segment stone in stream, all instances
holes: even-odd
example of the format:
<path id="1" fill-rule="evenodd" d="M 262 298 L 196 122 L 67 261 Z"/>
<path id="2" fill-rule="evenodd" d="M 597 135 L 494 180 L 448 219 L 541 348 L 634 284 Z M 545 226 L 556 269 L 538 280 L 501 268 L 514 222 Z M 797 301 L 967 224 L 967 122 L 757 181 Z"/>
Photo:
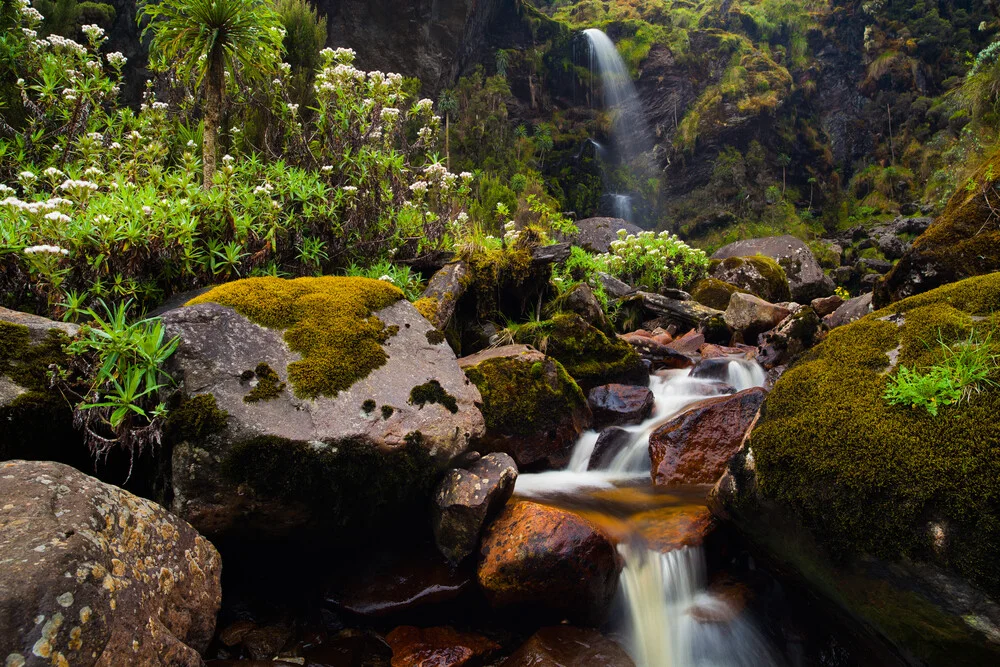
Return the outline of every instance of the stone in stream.
<path id="1" fill-rule="evenodd" d="M 658 486 L 685 484 L 713 484 L 722 476 L 730 459 L 738 450 L 766 395 L 762 388 L 751 388 L 733 395 L 708 399 L 695 404 L 654 431 L 648 440 L 653 482 Z"/>
<path id="2" fill-rule="evenodd" d="M 701 333 L 695 330 L 691 330 L 681 336 L 674 339 L 667 347 L 675 352 L 689 357 L 695 355 L 698 351 L 706 342 L 705 336 Z"/>
<path id="3" fill-rule="evenodd" d="M 734 294 L 724 316 L 727 324 L 734 330 L 742 333 L 745 341 L 754 341 L 758 335 L 772 329 L 792 313 L 789 309 L 769 302 L 749 294 Z"/>
<path id="4" fill-rule="evenodd" d="M 685 547 L 700 547 L 716 527 L 716 521 L 709 508 L 702 504 L 687 504 L 685 505 L 672 505 L 648 510 L 632 515 L 629 520 L 630 527 L 641 535 L 649 548 L 664 554 Z"/>
<path id="5" fill-rule="evenodd" d="M 494 652 L 500 648 L 499 644 L 481 635 L 465 632 L 460 632 L 450 627 L 442 627 L 420 628 L 412 626 L 400 626 L 391 631 L 385 638 L 392 650 L 391 667 L 459 667 Z"/>
<path id="6" fill-rule="evenodd" d="M 703 359 L 711 359 L 723 357 L 742 357 L 745 359 L 752 359 L 756 356 L 757 348 L 748 345 L 738 344 L 734 346 L 723 346 L 706 343 L 700 347 L 698 351 Z"/>
<path id="7" fill-rule="evenodd" d="M 610 427 L 605 429 L 600 433 L 588 463 L 588 470 L 599 470 L 606 469 L 620 452 L 624 450 L 632 441 L 632 434 L 622 428 Z"/>
<path id="8" fill-rule="evenodd" d="M 634 663 L 622 646 L 603 635 L 596 629 L 560 625 L 540 629 L 531 637 L 513 654 L 502 663 L 500 667 L 634 667 Z"/>
<path id="9" fill-rule="evenodd" d="M 610 384 L 592 388 L 588 395 L 588 402 L 591 408 L 595 428 L 618 425 L 638 424 L 647 418 L 652 411 L 654 404 L 654 397 L 652 391 L 647 387 L 641 387 L 617 384 Z"/>
<path id="10" fill-rule="evenodd" d="M 439 474 L 484 431 L 479 392 L 464 376 L 449 346 L 441 343 L 440 334 L 391 284 L 363 278 L 324 277 L 295 279 L 253 278 L 218 286 L 186 306 L 163 314 L 167 336 L 180 336 L 180 344 L 167 369 L 178 382 L 182 403 L 173 411 L 167 434 L 172 448 L 173 510 L 210 536 L 280 540 L 314 529 L 317 536 L 349 536 L 391 525 L 413 507 L 426 507 Z"/>
<path id="11" fill-rule="evenodd" d="M 672 348 L 669 344 L 665 344 L 647 336 L 638 335 L 638 332 L 618 336 L 633 347 L 642 359 L 650 362 L 653 371 L 664 369 L 686 368 L 694 364 L 693 360 L 687 355 Z"/>
<path id="12" fill-rule="evenodd" d="M 480 547 L 481 557 L 477 572 L 479 584 L 489 602 L 496 608 L 514 607 L 546 610 L 585 624 L 600 623 L 605 617 L 616 592 L 621 564 L 612 540 L 593 523 L 571 512 L 527 501 L 510 504 L 487 529 Z"/>
<path id="13" fill-rule="evenodd" d="M 199 653 L 206 649 L 212 637 L 221 600 L 221 559 L 214 546 L 191 527 L 156 504 L 88 476 L 68 466 L 52 462 L 9 461 L 0 465 L 0 624 L 0 656 L 7 665 L 131 665 L 199 667 L 204 663 Z"/>
<path id="14" fill-rule="evenodd" d="M 458 361 L 482 396 L 482 410 L 486 420 L 486 432 L 476 443 L 480 451 L 500 451 L 511 455 L 522 470 L 526 466 L 562 468 L 569 462 L 573 446 L 584 429 L 590 425 L 592 416 L 583 393 L 559 362 L 526 345 L 510 345 L 486 350 Z"/>
<path id="15" fill-rule="evenodd" d="M 476 550 L 484 524 L 503 508 L 513 493 L 518 473 L 515 461 L 506 453 L 491 453 L 474 462 L 466 469 L 451 469 L 437 487 L 432 508 L 432 526 L 437 547 L 449 562 L 457 564 Z"/>

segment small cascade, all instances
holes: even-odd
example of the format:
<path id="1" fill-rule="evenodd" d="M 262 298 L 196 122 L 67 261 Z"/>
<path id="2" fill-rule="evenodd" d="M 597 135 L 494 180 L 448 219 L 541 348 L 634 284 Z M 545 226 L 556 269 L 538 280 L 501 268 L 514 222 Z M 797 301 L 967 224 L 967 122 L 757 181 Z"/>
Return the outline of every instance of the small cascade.
<path id="1" fill-rule="evenodd" d="M 744 360 L 734 360 L 730 362 L 727 371 L 727 382 L 739 391 L 758 386 L 764 386 L 766 378 L 763 368 L 758 363 Z"/>
<path id="2" fill-rule="evenodd" d="M 632 196 L 623 194 L 613 193 L 608 195 L 612 217 L 619 218 L 628 221 L 632 221 Z"/>

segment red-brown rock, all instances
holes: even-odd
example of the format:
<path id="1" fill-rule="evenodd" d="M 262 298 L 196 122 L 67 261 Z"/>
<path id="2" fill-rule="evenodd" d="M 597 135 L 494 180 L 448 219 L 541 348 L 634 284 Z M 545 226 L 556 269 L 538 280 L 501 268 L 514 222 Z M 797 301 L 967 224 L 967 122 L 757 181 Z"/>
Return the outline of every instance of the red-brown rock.
<path id="1" fill-rule="evenodd" d="M 740 356 L 746 359 L 752 359 L 756 353 L 756 348 L 745 345 L 739 345 L 730 347 L 706 343 L 700 347 L 698 351 L 701 355 L 703 359 L 712 359 L 716 358 Z"/>
<path id="2" fill-rule="evenodd" d="M 676 352 L 689 356 L 697 354 L 700 347 L 705 344 L 706 340 L 704 335 L 695 330 L 691 330 L 668 345 L 668 347 Z"/>
<path id="3" fill-rule="evenodd" d="M 638 424 L 647 418 L 652 411 L 654 404 L 654 397 L 652 391 L 646 387 L 617 384 L 611 384 L 592 388 L 588 395 L 588 403 L 591 409 L 595 428 L 614 425 Z"/>
<path id="4" fill-rule="evenodd" d="M 473 659 L 491 653 L 501 646 L 481 635 L 459 632 L 450 627 L 436 627 L 423 629 L 412 626 L 399 626 L 386 636 L 386 641 L 392 649 L 391 667 L 460 667 Z"/>
<path id="5" fill-rule="evenodd" d="M 504 662 L 499 667 L 634 667 L 634 662 L 620 645 L 593 629 L 561 625 L 541 629 Z"/>
<path id="6" fill-rule="evenodd" d="M 626 341 L 634 348 L 641 358 L 649 362 L 652 370 L 687 368 L 694 364 L 693 360 L 687 355 L 677 351 L 670 346 L 662 344 L 651 338 L 642 337 L 633 333 L 620 336 L 621 339 Z"/>
<path id="7" fill-rule="evenodd" d="M 738 451 L 744 436 L 765 398 L 766 392 L 760 388 L 752 388 L 733 395 L 701 401 L 654 431 L 650 438 L 649 446 L 654 484 L 662 486 L 681 484 L 712 484 L 723 474 L 730 458 Z"/>
<path id="8" fill-rule="evenodd" d="M 664 553 L 686 547 L 700 547 L 716 526 L 715 518 L 707 506 L 692 504 L 691 505 L 667 506 L 650 510 L 633 515 L 630 519 L 630 523 L 638 533 L 642 535 L 649 548 Z"/>
<path id="9" fill-rule="evenodd" d="M 621 564 L 611 539 L 594 524 L 571 512 L 526 501 L 508 505 L 486 531 L 481 544 L 481 558 L 478 568 L 478 581 L 488 600 L 495 607 L 522 605 L 541 606 L 587 624 L 598 623 L 604 618 L 616 591 Z"/>

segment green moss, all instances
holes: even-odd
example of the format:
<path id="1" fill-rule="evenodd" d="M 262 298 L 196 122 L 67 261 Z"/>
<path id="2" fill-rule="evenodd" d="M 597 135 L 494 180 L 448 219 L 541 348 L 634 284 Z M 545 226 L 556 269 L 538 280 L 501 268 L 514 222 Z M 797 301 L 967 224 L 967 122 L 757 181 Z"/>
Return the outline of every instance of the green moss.
<path id="1" fill-rule="evenodd" d="M 581 389 L 558 362 L 552 359 L 530 363 L 521 359 L 500 357 L 485 360 L 476 366 L 466 369 L 466 374 L 479 390 L 483 398 L 483 413 L 488 431 L 504 435 L 533 435 L 547 430 L 550 425 L 557 423 L 566 415 L 585 408 L 586 399 Z"/>
<path id="2" fill-rule="evenodd" d="M 285 388 L 285 383 L 281 381 L 277 373 L 265 362 L 258 364 L 253 373 L 257 380 L 257 385 L 242 399 L 247 403 L 255 403 L 261 401 L 271 400 L 278 397 Z"/>
<path id="3" fill-rule="evenodd" d="M 377 406 L 376 402 L 372 399 L 368 399 L 363 402 L 362 407 L 362 411 L 366 414 L 370 414 L 375 411 Z"/>
<path id="4" fill-rule="evenodd" d="M 191 301 L 187 305 L 215 302 L 232 308 L 252 321 L 265 327 L 284 330 L 284 337 L 290 348 L 304 357 L 288 365 L 287 374 L 297 397 L 308 398 L 336 395 L 384 364 L 388 358 L 381 345 L 395 333 L 372 314 L 403 298 L 403 293 L 388 282 L 356 277 L 301 278 L 293 280 L 265 277 L 235 281 L 218 287 Z"/>
<path id="5" fill-rule="evenodd" d="M 452 413 L 457 413 L 458 407 L 455 397 L 447 392 L 440 384 L 437 380 L 432 380 L 422 385 L 416 386 L 411 389 L 409 401 L 412 404 L 422 408 L 428 403 L 432 404 L 436 403 L 441 405 L 447 409 Z"/>
<path id="6" fill-rule="evenodd" d="M 218 407 L 215 396 L 211 394 L 199 394 L 185 400 L 178 406 L 170 410 L 165 429 L 169 440 L 176 442 L 188 441 L 193 442 L 200 442 L 209 436 L 222 431 L 227 425 L 228 413 Z"/>
<path id="7" fill-rule="evenodd" d="M 424 297 L 413 302 L 414 307 L 430 322 L 434 323 L 437 314 L 438 304 L 435 299 L 428 297 Z"/>
<path id="8" fill-rule="evenodd" d="M 767 400 L 765 415 L 754 431 L 752 443 L 763 493 L 793 508 L 821 542 L 836 555 L 869 553 L 888 559 L 915 558 L 935 561 L 978 583 L 993 594 L 1000 593 L 1000 563 L 995 556 L 1000 543 L 1000 422 L 1000 390 L 993 386 L 932 417 L 926 411 L 888 405 L 882 398 L 889 376 L 889 353 L 898 350 L 898 364 L 920 368 L 936 362 L 938 335 L 948 342 L 963 341 L 973 329 L 993 333 L 993 345 L 1000 351 L 1000 273 L 953 284 L 901 302 L 834 331 L 782 377 Z M 948 526 L 947 550 L 943 555 L 933 549 L 926 524 L 933 518 Z M 903 326 L 883 318 L 902 315 Z"/>
<path id="9" fill-rule="evenodd" d="M 466 277 L 467 293 L 474 299 L 478 316 L 482 319 L 494 319 L 503 309 L 502 297 L 513 295 L 522 295 L 531 284 L 548 285 L 551 270 L 549 266 L 533 267 L 531 248 L 531 242 L 520 242 L 515 248 L 482 249 L 472 253 L 467 257 L 469 272 Z"/>
<path id="10" fill-rule="evenodd" d="M 445 334 L 441 331 L 437 329 L 433 329 L 426 333 L 426 338 L 429 344 L 433 345 L 437 345 L 443 343 L 446 339 Z"/>
<path id="11" fill-rule="evenodd" d="M 765 300 L 774 303 L 790 301 L 791 297 L 786 270 L 774 259 L 760 255 L 741 257 L 732 257 L 724 259 L 712 269 L 713 276 L 731 282 Z"/>
<path id="12" fill-rule="evenodd" d="M 394 413 L 394 408 L 389 405 L 383 405 L 381 408 L 381 413 L 384 420 L 388 420 Z"/>
<path id="13" fill-rule="evenodd" d="M 33 345 L 31 341 L 29 329 L 22 325 L 6 322 L 0 322 L 0 372 L 22 387 L 32 391 L 45 392 L 49 386 L 49 365 L 65 366 L 68 358 L 62 347 L 71 341 L 63 332 L 56 329 L 50 329 L 45 339 Z"/>
<path id="14" fill-rule="evenodd" d="M 616 337 L 609 337 L 574 313 L 563 313 L 555 316 L 550 320 L 522 325 L 515 334 L 515 342 L 533 345 L 560 362 L 577 383 L 586 391 L 595 386 L 615 382 L 641 382 L 648 376 L 640 358 L 632 346 Z"/>
<path id="15" fill-rule="evenodd" d="M 697 302 L 714 309 L 725 311 L 728 307 L 731 296 L 735 293 L 750 293 L 735 285 L 713 278 L 705 278 L 697 283 L 692 289 L 691 296 Z"/>

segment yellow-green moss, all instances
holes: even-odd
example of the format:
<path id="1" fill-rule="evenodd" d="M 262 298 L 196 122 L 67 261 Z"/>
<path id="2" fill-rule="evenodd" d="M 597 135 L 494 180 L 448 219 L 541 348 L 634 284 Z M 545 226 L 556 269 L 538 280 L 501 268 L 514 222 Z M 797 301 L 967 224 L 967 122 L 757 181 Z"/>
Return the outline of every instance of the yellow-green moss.
<path id="1" fill-rule="evenodd" d="M 429 344 L 433 345 L 437 345 L 445 342 L 446 338 L 445 334 L 441 331 L 437 329 L 433 329 L 426 333 L 426 338 Z"/>
<path id="2" fill-rule="evenodd" d="M 271 400 L 278 397 L 285 388 L 285 383 L 281 381 L 279 375 L 266 363 L 262 362 L 254 369 L 253 374 L 257 380 L 257 385 L 242 399 L 247 403 L 255 403 L 261 401 Z"/>
<path id="3" fill-rule="evenodd" d="M 466 375 L 478 388 L 483 398 L 483 414 L 488 431 L 503 435 L 534 435 L 546 431 L 551 425 L 559 423 L 566 415 L 585 408 L 586 399 L 581 389 L 558 362 L 552 359 L 531 363 L 516 357 L 499 357 L 485 360 L 476 366 L 466 369 Z"/>
<path id="4" fill-rule="evenodd" d="M 71 341 L 63 332 L 56 329 L 50 329 L 45 339 L 36 344 L 32 344 L 29 329 L 23 325 L 0 321 L 0 375 L 4 375 L 23 388 L 33 391 L 46 391 L 49 386 L 49 365 L 66 365 L 68 357 L 62 347 Z"/>
<path id="5" fill-rule="evenodd" d="M 411 389 L 409 400 L 410 404 L 423 408 L 427 404 L 440 404 L 452 413 L 457 413 L 458 409 L 457 402 L 454 396 L 448 393 L 440 384 L 437 380 L 432 380 L 424 384 L 416 386 Z"/>
<path id="6" fill-rule="evenodd" d="M 721 260 L 713 260 L 710 267 L 712 274 L 735 282 L 738 274 L 740 282 L 739 286 L 765 300 L 774 303 L 790 301 L 791 295 L 786 271 L 775 259 L 761 255 L 740 257 L 732 257 Z"/>
<path id="7" fill-rule="evenodd" d="M 966 280 L 901 302 L 834 331 L 782 377 L 766 402 L 765 415 L 754 431 L 752 443 L 763 494 L 794 509 L 821 542 L 835 554 L 869 553 L 888 559 L 909 557 L 933 560 L 964 575 L 995 594 L 1000 592 L 1000 484 L 1000 390 L 993 386 L 932 417 L 924 410 L 888 405 L 882 397 L 889 377 L 889 353 L 898 350 L 898 364 L 917 369 L 937 362 L 939 334 L 949 343 L 966 339 L 970 331 L 993 332 L 993 344 L 1000 354 L 1000 273 Z M 947 525 L 947 547 L 943 556 L 933 550 L 927 524 L 933 519 Z"/>
<path id="8" fill-rule="evenodd" d="M 423 297 L 413 302 L 414 307 L 430 322 L 434 323 L 437 315 L 438 307 L 438 303 L 435 299 L 428 297 Z"/>
<path id="9" fill-rule="evenodd" d="M 215 396 L 211 394 L 199 394 L 185 400 L 179 405 L 170 410 L 165 429 L 169 439 L 175 442 L 187 441 L 192 442 L 200 442 L 207 437 L 223 430 L 227 426 L 228 413 L 218 407 Z"/>
<path id="10" fill-rule="evenodd" d="M 576 382 L 586 391 L 595 386 L 614 382 L 629 383 L 643 383 L 648 376 L 640 358 L 632 346 L 616 337 L 609 337 L 574 313 L 561 313 L 546 321 L 526 324 L 518 328 L 515 337 L 516 342 L 533 345 L 561 363 Z"/>
<path id="11" fill-rule="evenodd" d="M 384 364 L 388 358 L 381 345 L 395 332 L 371 314 L 403 299 L 403 292 L 387 282 L 357 277 L 328 277 L 288 280 L 270 277 L 234 281 L 215 288 L 191 301 L 187 304 L 216 303 L 230 307 L 261 326 L 283 330 L 285 340 L 291 349 L 302 354 L 303 359 L 289 364 L 287 374 L 296 395 L 305 398 L 336 395 Z"/>
<path id="12" fill-rule="evenodd" d="M 723 311 L 727 309 L 732 293 L 748 293 L 747 291 L 735 285 L 713 278 L 705 278 L 697 283 L 692 289 L 691 295 L 694 300 L 708 307 Z"/>

